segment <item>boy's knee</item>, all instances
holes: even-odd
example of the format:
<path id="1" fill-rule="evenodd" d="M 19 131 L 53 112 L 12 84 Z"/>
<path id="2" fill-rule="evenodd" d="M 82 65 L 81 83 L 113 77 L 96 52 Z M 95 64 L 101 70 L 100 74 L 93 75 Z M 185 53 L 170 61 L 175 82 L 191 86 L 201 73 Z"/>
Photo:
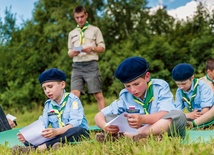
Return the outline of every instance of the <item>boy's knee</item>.
<path id="1" fill-rule="evenodd" d="M 184 113 L 182 112 L 184 111 L 178 110 L 173 110 L 171 111 L 166 115 L 162 118 L 171 118 L 172 120 L 172 122 L 170 126 L 169 135 L 172 136 L 182 136 L 180 137 L 184 138 L 186 134 L 186 117 Z"/>

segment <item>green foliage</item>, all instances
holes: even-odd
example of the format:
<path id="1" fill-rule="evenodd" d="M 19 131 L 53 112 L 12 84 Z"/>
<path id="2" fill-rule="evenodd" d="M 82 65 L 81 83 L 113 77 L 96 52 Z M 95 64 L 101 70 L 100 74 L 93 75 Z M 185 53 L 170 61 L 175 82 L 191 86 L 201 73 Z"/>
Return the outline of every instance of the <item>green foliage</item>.
<path id="1" fill-rule="evenodd" d="M 49 68 L 56 67 L 63 70 L 67 75 L 67 83 L 66 90 L 70 91 L 70 79 L 72 59 L 67 56 L 67 39 L 69 31 L 76 27 L 72 11 L 75 6 L 81 4 L 87 8 L 89 15 L 88 22 L 101 28 L 107 48 L 105 53 L 100 55 L 99 65 L 103 83 L 103 92 L 106 97 L 116 97 L 124 86 L 119 80 L 115 79 L 114 74 L 116 67 L 126 58 L 132 56 L 141 56 L 147 59 L 149 63 L 151 74 L 153 78 L 161 78 L 169 82 L 173 93 L 177 87 L 171 77 L 171 71 L 176 64 L 183 62 L 190 63 L 195 67 L 196 73 L 196 77 L 200 77 L 204 75 L 204 62 L 214 54 L 214 14 L 210 14 L 202 3 L 199 3 L 194 17 L 186 20 L 178 21 L 167 14 L 166 8 L 159 8 L 156 13 L 150 14 L 146 6 L 147 0 L 131 0 L 113 1 L 114 0 L 105 1 L 101 0 L 93 1 L 84 0 L 78 1 L 71 0 L 67 1 L 51 0 L 40 0 L 35 3 L 35 7 L 33 11 L 33 18 L 24 22 L 20 27 L 15 25 L 16 15 L 10 13 L 10 9 L 6 9 L 4 22 L 0 19 L 0 78 L 0 102 L 5 109 L 15 107 L 22 112 L 31 109 L 36 105 L 42 106 L 46 98 L 37 79 L 40 73 Z M 95 101 L 92 95 L 86 94 L 80 98 L 85 106 Z"/>

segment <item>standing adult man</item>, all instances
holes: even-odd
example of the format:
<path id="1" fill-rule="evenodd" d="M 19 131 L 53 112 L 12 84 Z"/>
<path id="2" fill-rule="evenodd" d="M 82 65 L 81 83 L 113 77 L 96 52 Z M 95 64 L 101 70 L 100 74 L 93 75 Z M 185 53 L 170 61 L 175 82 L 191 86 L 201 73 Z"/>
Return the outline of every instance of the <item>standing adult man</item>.
<path id="1" fill-rule="evenodd" d="M 84 85 L 86 82 L 88 89 L 88 93 L 93 94 L 98 104 L 98 109 L 99 111 L 105 107 L 105 100 L 102 91 L 102 85 L 101 78 L 98 65 L 98 53 L 103 53 L 105 50 L 105 45 L 103 37 L 101 32 L 99 28 L 92 25 L 88 23 L 87 18 L 88 18 L 88 14 L 86 10 L 83 6 L 78 6 L 73 9 L 74 18 L 78 26 L 69 33 L 68 42 L 68 56 L 73 59 L 72 69 L 71 82 L 71 92 L 80 98 L 81 93 L 84 94 Z"/>

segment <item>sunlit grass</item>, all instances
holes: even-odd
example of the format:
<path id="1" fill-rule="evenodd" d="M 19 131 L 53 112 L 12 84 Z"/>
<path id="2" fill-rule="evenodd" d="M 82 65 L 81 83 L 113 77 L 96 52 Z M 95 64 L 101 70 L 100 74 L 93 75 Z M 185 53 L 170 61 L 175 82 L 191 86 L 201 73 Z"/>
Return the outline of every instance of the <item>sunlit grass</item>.
<path id="1" fill-rule="evenodd" d="M 104 155 L 145 155 L 181 155 L 207 155 L 214 154 L 214 151 L 212 143 L 198 143 L 186 144 L 182 144 L 180 138 L 171 138 L 164 135 L 162 140 L 160 141 L 155 141 L 157 140 L 153 137 L 149 137 L 147 140 L 143 141 L 135 142 L 132 140 L 128 138 L 124 138 L 119 140 L 115 142 L 111 142 L 111 141 L 104 143 L 100 143 L 96 141 L 94 137 L 95 137 L 93 132 L 91 135 L 91 141 L 84 141 L 80 143 L 73 145 L 66 145 L 62 147 L 55 151 L 51 150 L 44 152 L 31 152 L 30 155 L 41 154 L 41 155 L 45 154 L 52 155 Z M 0 146 L 0 154 L 11 154 L 12 152 L 11 148 Z"/>

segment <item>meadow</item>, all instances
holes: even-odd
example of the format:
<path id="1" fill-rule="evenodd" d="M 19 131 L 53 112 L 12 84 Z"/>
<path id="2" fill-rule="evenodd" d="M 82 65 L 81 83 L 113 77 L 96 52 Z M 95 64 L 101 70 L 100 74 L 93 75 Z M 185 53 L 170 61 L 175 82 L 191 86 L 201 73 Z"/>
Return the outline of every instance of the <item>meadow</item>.
<path id="1" fill-rule="evenodd" d="M 148 139 L 136 142 L 130 139 L 126 138 L 121 139 L 115 142 L 110 142 L 100 143 L 96 141 L 95 136 L 96 133 L 92 132 L 91 135 L 91 141 L 83 141 L 80 143 L 73 145 L 69 145 L 67 144 L 57 150 L 51 150 L 43 152 L 31 152 L 30 155 L 40 154 L 41 155 L 45 154 L 50 155 L 145 155 L 176 155 L 207 155 L 214 154 L 214 146 L 213 144 L 214 140 L 210 140 L 210 142 L 204 143 L 203 142 L 197 143 L 184 144 L 180 138 L 172 138 L 164 135 L 162 141 L 157 141 L 157 139 L 153 137 L 149 137 Z M 27 111 L 24 113 L 15 112 L 15 110 L 5 111 L 8 113 L 14 114 L 17 118 L 18 128 L 25 126 L 38 119 L 39 115 L 41 115 L 43 107 L 35 107 L 33 111 Z M 96 124 L 94 122 L 94 117 L 97 112 L 97 107 L 96 103 L 91 103 L 93 104 L 84 105 L 86 118 L 91 126 Z M 12 149 L 5 146 L 0 145 L 0 155 L 12 155 Z M 108 99 L 106 103 L 111 103 L 112 99 Z"/>

